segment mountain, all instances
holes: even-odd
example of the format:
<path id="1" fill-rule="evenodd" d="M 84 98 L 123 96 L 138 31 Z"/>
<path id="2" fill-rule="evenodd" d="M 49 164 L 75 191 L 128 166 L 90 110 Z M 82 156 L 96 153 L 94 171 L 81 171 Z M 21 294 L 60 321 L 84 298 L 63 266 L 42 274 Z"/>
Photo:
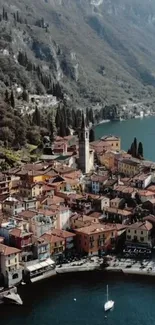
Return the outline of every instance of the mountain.
<path id="1" fill-rule="evenodd" d="M 52 0 L 0 0 L 0 91 L 14 83 L 26 87 L 30 92 L 46 93 L 53 93 L 53 84 L 59 84 L 70 98 L 83 105 L 87 104 L 120 102 L 124 102 L 128 99 L 133 100 L 146 99 L 154 96 L 155 76 L 155 1 L 149 0 Z"/>

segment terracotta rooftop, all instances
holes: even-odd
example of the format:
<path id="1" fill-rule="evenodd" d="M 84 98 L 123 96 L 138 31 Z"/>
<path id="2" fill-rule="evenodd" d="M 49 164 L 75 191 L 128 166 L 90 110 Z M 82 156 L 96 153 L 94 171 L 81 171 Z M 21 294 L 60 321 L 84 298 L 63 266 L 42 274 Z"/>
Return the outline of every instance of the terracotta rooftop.
<path id="1" fill-rule="evenodd" d="M 83 233 L 89 235 L 91 235 L 99 233 L 107 232 L 116 230 L 116 225 L 110 224 L 105 224 L 96 223 L 92 224 L 88 226 L 77 229 L 75 229 L 75 232 L 78 233 Z"/>
<path id="2" fill-rule="evenodd" d="M 51 196 L 46 199 L 46 203 L 43 204 L 52 205 L 53 204 L 60 205 L 60 203 L 64 203 L 65 202 L 64 198 L 63 198 L 55 195 Z"/>
<path id="3" fill-rule="evenodd" d="M 147 190 L 153 192 L 155 192 L 155 185 L 152 185 L 148 187 Z"/>
<path id="4" fill-rule="evenodd" d="M 108 207 L 104 208 L 105 213 L 106 212 L 113 213 L 119 215 L 126 216 L 130 216 L 132 213 L 131 212 L 124 209 L 120 209 L 109 207 Z"/>
<path id="5" fill-rule="evenodd" d="M 128 225 L 128 229 L 143 230 L 145 231 L 146 230 L 148 231 L 152 229 L 153 228 L 152 224 L 148 221 L 143 221 L 145 222 L 137 222 L 129 226 Z"/>
<path id="6" fill-rule="evenodd" d="M 59 237 L 65 238 L 74 237 L 75 235 L 75 234 L 64 230 L 54 229 L 53 229 L 49 232 L 52 234 Z"/>
<path id="7" fill-rule="evenodd" d="M 142 196 L 146 196 L 144 197 L 150 196 L 154 196 L 155 195 L 152 191 L 146 190 L 138 190 L 139 195 Z"/>
<path id="8" fill-rule="evenodd" d="M 16 228 L 12 229 L 9 233 L 9 235 L 11 235 L 15 237 L 19 237 L 18 238 L 20 237 L 21 238 L 25 236 L 27 236 L 33 234 L 29 232 L 25 232 L 20 229 Z"/>
<path id="9" fill-rule="evenodd" d="M 109 177 L 106 173 L 106 175 L 92 175 L 91 180 L 93 182 L 97 182 L 101 183 L 105 182 L 108 178 Z"/>
<path id="10" fill-rule="evenodd" d="M 63 243 L 64 239 L 65 238 L 59 237 L 58 236 L 48 233 L 43 234 L 40 238 L 44 238 L 47 242 L 54 243 L 62 241 Z"/>
<path id="11" fill-rule="evenodd" d="M 20 217 L 24 219 L 30 219 L 34 217 L 37 213 L 37 211 L 25 210 L 21 212 L 17 215 Z"/>
<path id="12" fill-rule="evenodd" d="M 11 255 L 12 254 L 16 254 L 21 252 L 19 249 L 12 247 L 2 244 L 0 244 L 0 253 L 5 256 Z"/>

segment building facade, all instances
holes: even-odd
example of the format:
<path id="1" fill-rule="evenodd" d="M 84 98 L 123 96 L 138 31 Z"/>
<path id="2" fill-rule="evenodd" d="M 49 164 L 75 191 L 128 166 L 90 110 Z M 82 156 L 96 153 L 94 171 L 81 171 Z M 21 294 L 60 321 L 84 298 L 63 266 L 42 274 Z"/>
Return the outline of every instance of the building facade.
<path id="1" fill-rule="evenodd" d="M 20 255 L 21 251 L 20 250 L 13 247 L 10 247 L 3 244 L 0 244 L 0 271 L 3 275 L 4 279 L 4 285 L 7 287 L 11 287 L 18 284 L 22 281 L 22 268 L 20 264 Z"/>

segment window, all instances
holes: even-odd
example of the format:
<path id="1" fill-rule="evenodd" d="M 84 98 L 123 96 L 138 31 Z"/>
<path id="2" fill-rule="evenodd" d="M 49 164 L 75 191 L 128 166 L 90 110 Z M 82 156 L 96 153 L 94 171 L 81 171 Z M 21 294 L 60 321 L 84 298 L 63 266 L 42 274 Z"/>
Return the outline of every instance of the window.
<path id="1" fill-rule="evenodd" d="M 144 237 L 140 237 L 140 241 L 143 242 L 144 242 Z"/>
<path id="2" fill-rule="evenodd" d="M 135 231 L 135 235 L 137 233 L 136 229 Z"/>
<path id="3" fill-rule="evenodd" d="M 17 263 L 17 258 L 15 258 L 15 263 Z"/>
<path id="4" fill-rule="evenodd" d="M 141 234 L 143 234 L 143 231 L 141 231 Z"/>
<path id="5" fill-rule="evenodd" d="M 14 275 L 13 273 L 12 279 L 17 279 L 18 278 L 18 274 L 16 272 Z"/>
<path id="6" fill-rule="evenodd" d="M 130 233 L 130 229 L 128 229 L 128 233 Z"/>
<path id="7" fill-rule="evenodd" d="M 8 260 L 8 266 L 10 264 L 10 260 Z"/>
<path id="8" fill-rule="evenodd" d="M 118 147 L 118 143 L 116 143 L 117 148 Z"/>
<path id="9" fill-rule="evenodd" d="M 130 234 L 129 236 L 128 234 L 127 239 L 130 240 L 131 238 Z"/>

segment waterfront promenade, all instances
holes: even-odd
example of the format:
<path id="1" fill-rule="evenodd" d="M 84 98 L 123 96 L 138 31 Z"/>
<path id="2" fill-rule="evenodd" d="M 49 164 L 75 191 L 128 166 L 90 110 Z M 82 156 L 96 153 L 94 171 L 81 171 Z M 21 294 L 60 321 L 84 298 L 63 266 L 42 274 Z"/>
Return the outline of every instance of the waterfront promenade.
<path id="1" fill-rule="evenodd" d="M 77 263 L 64 264 L 64 265 L 56 267 L 56 272 L 57 274 L 61 274 L 77 272 L 84 272 L 98 270 L 109 272 L 120 272 L 126 274 L 144 275 L 155 276 L 155 261 L 150 260 L 146 260 L 138 261 L 131 259 L 125 259 L 123 258 L 119 259 L 114 257 L 109 260 L 108 263 L 109 266 L 102 268 L 103 259 L 101 259 L 97 257 L 92 257 L 91 259 L 83 260 L 82 260 Z"/>

